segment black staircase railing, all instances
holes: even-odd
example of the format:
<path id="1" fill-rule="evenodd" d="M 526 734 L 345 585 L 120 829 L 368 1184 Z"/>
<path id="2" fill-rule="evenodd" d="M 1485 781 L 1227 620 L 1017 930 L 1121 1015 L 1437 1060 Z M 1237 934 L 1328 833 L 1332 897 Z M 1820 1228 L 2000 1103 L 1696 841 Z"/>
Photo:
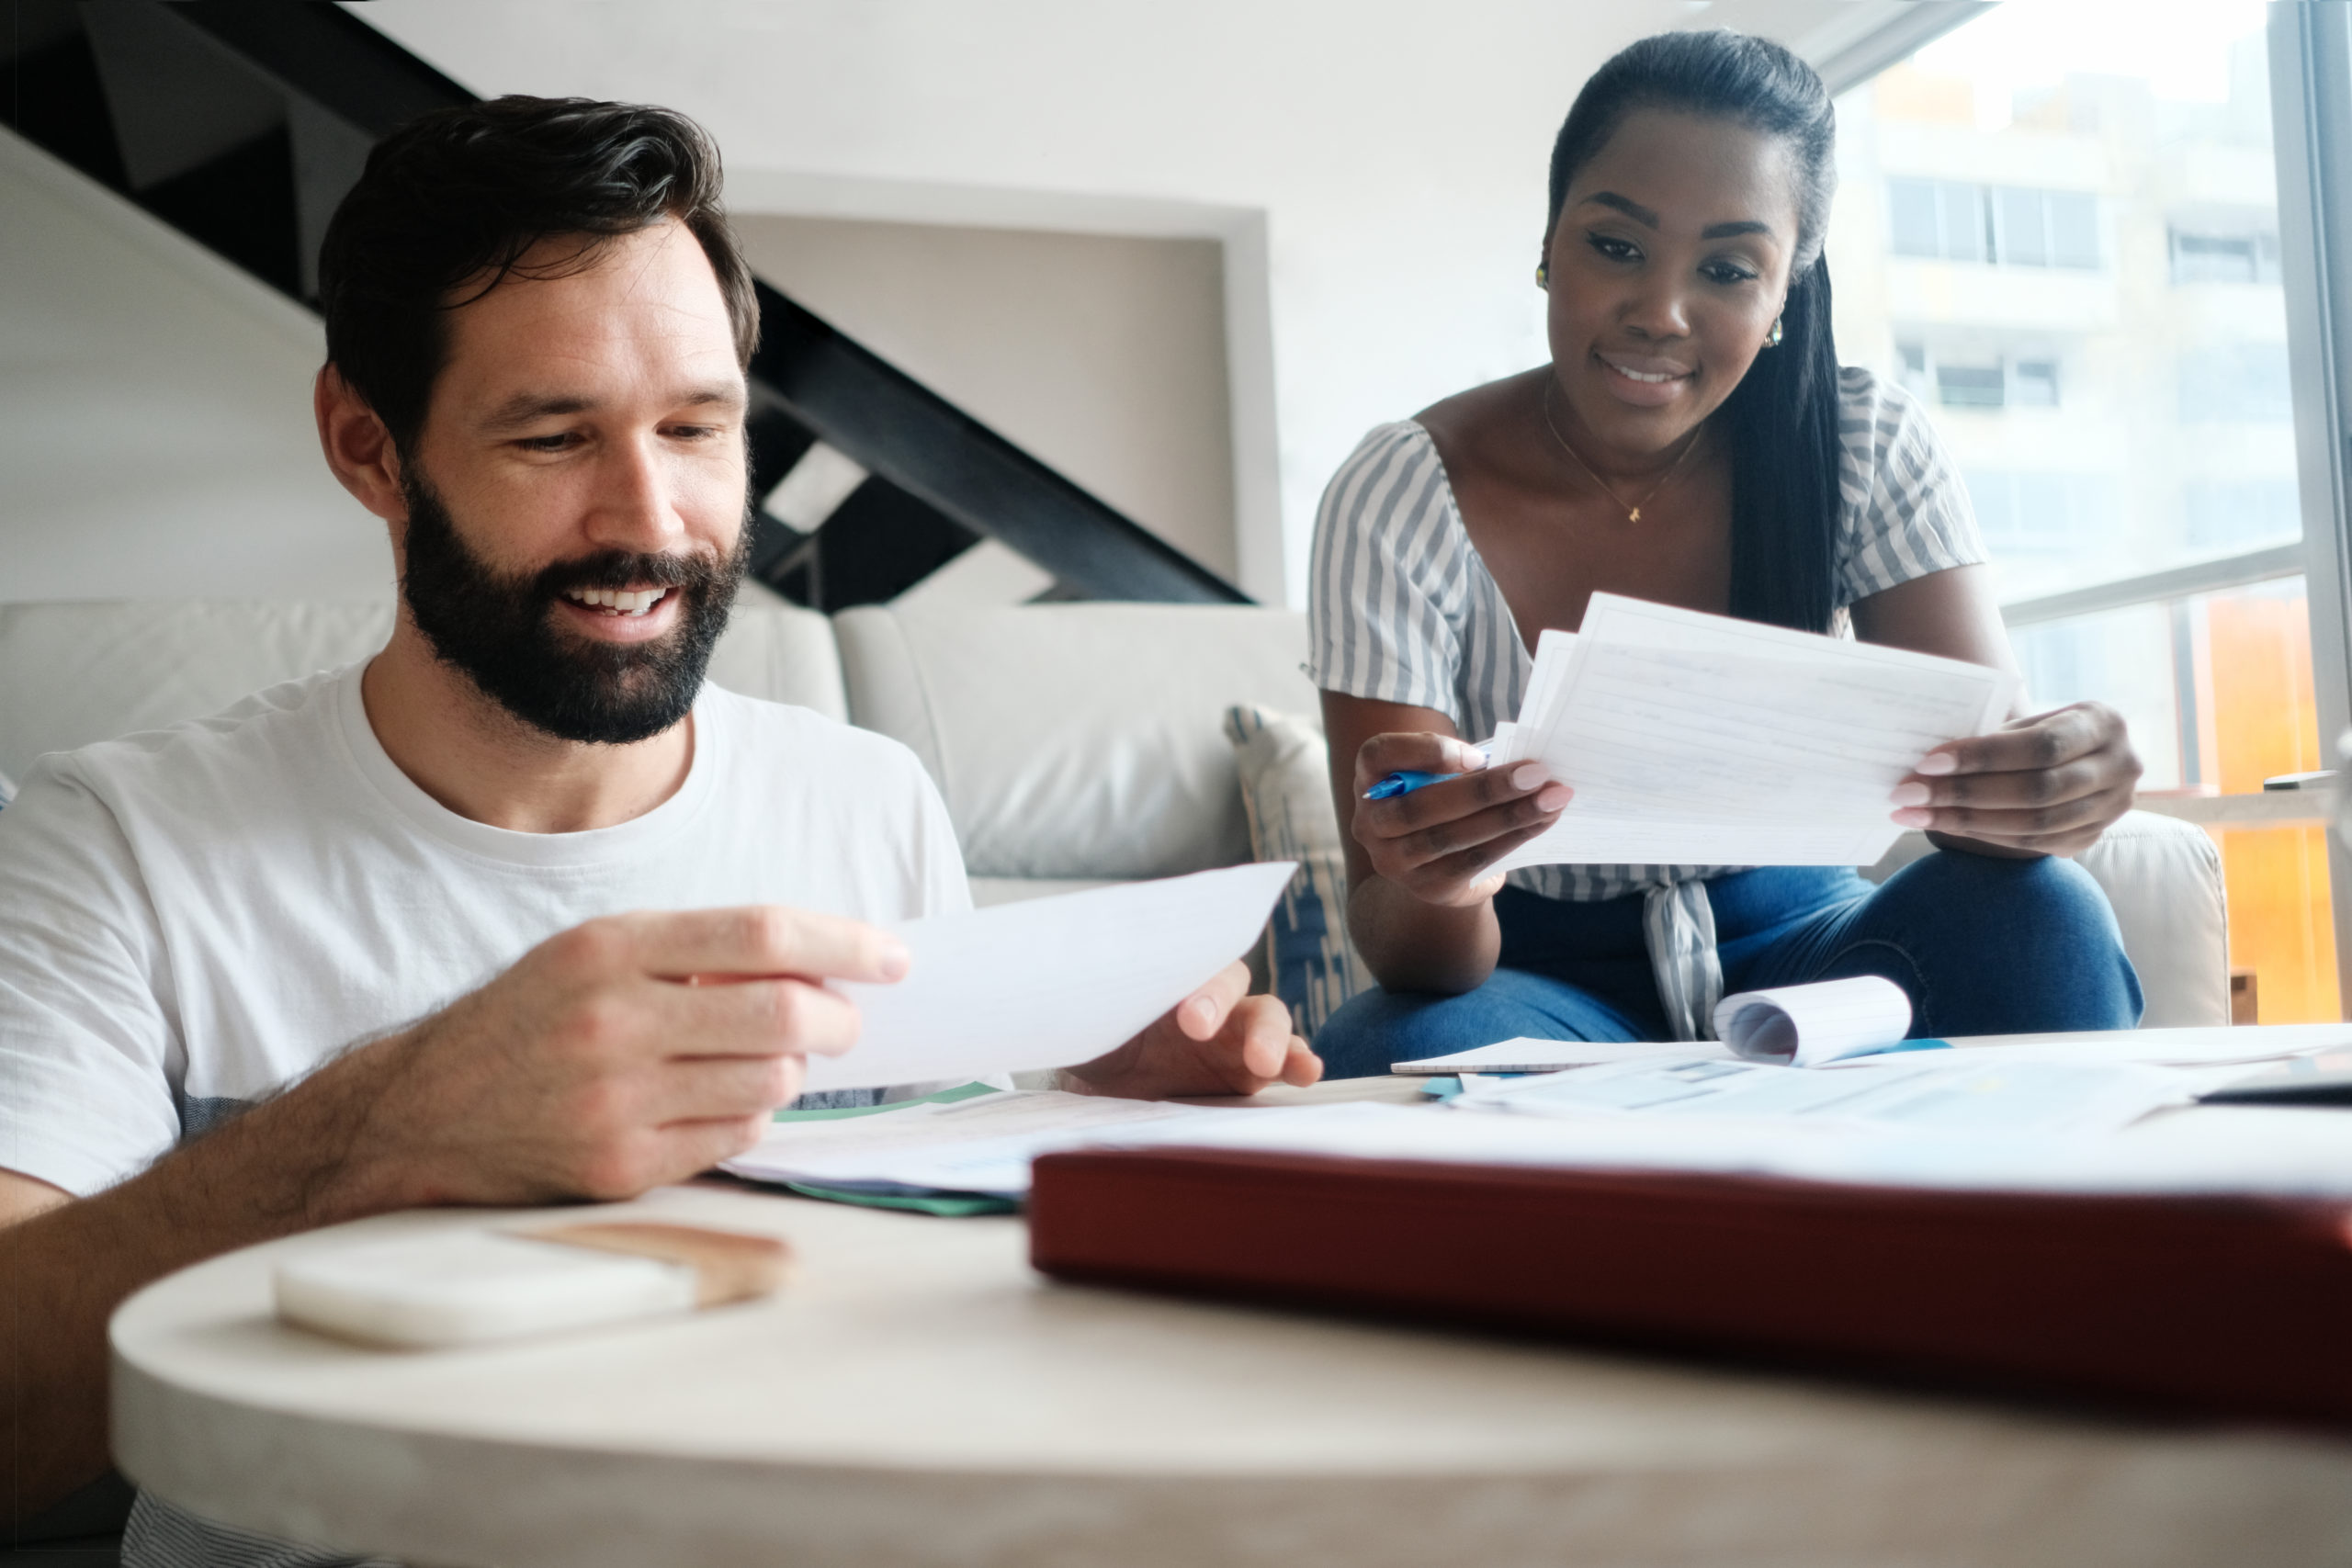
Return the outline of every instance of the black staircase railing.
<path id="1" fill-rule="evenodd" d="M 318 241 L 375 140 L 414 115 L 475 96 L 338 6 L 288 0 L 0 0 L 0 122 L 296 299 L 314 304 Z M 752 571 L 785 595 L 825 611 L 891 598 L 985 536 L 1001 542 L 1054 577 L 1053 597 L 1246 604 L 1239 590 L 763 283 L 763 334 L 752 368 L 752 494 L 763 498 L 821 441 L 869 474 L 830 515 L 797 528 L 755 506 Z"/>

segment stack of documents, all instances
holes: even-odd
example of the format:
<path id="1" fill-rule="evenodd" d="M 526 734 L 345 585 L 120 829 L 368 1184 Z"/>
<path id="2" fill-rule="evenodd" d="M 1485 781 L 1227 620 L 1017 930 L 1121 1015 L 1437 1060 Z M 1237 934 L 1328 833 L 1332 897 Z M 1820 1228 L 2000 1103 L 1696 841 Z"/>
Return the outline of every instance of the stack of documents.
<path id="1" fill-rule="evenodd" d="M 1407 1066 L 1464 1074 L 1464 1091 L 1445 1108 L 1362 1105 L 1217 1109 L 1051 1092 L 967 1089 L 883 1111 L 782 1119 L 764 1142 L 724 1167 L 743 1178 L 876 1200 L 951 1194 L 1017 1200 L 1029 1190 L 1031 1162 L 1045 1153 L 1083 1147 L 1204 1146 L 1244 1151 L 1467 1163 L 1771 1174 L 1856 1182 L 2069 1190 L 2352 1191 L 2352 1118 L 2337 1112 L 2204 1108 L 2153 1117 L 2246 1077 L 2249 1066 L 2352 1043 L 2352 1026 L 2157 1030 L 1950 1040 L 1907 1040 L 1912 1010 L 1901 988 L 1875 976 L 1737 993 L 1722 1000 L 1712 1020 L 1722 1043 L 1510 1041 Z M 918 958 L 899 1013 L 888 1012 L 863 1082 L 1003 1061 L 1074 1061 L 1156 1016 L 1204 976 L 1242 927 L 1261 919 L 1287 867 L 1256 867 L 1029 905 L 1016 931 L 1002 911 L 907 927 Z M 1093 973 L 1067 986 L 1071 1001 L 1036 1007 L 1060 983 L 1003 939 L 1091 920 L 1105 931 L 1161 937 L 1146 953 L 1097 940 Z M 1037 1037 L 1025 1056 L 1001 1034 L 1035 1017 Z"/>
<path id="2" fill-rule="evenodd" d="M 835 1120 L 780 1121 L 758 1146 L 724 1163 L 723 1169 L 749 1179 L 854 1194 L 893 1196 L 946 1193 L 1016 1198 L 1028 1190 L 1030 1160 L 1050 1150 L 1081 1145 L 1107 1131 L 1134 1132 L 1148 1125 L 1203 1132 L 1226 1120 L 1261 1113 L 1042 1090 L 990 1092 L 950 1100 L 928 1100 Z"/>
<path id="3" fill-rule="evenodd" d="M 1851 1182 L 2014 1190 L 2273 1191 L 2352 1195 L 2352 1115 L 2328 1111 L 2189 1107 L 2199 1096 L 2242 1081 L 2261 1064 L 2300 1059 L 2352 1043 L 2352 1025 L 2208 1028 L 1904 1042 L 1909 1010 L 1892 985 L 1865 978 L 1727 997 L 1717 1023 L 1733 1044 L 1514 1041 L 1436 1063 L 1500 1054 L 1522 1066 L 1567 1067 L 1502 1079 L 1464 1069 L 1464 1091 L 1445 1107 L 1352 1104 L 1218 1109 L 1047 1092 L 960 1091 L 926 1101 L 831 1120 L 787 1120 L 726 1169 L 749 1179 L 870 1198 L 970 1193 L 1016 1201 L 1029 1190 L 1031 1160 L 1046 1152 L 1084 1147 L 1204 1146 L 1253 1152 L 1523 1166 L 1783 1175 Z"/>
<path id="4" fill-rule="evenodd" d="M 1544 631 L 1520 717 L 1492 738 L 1490 767 L 1534 760 L 1577 793 L 1552 828 L 1498 863 L 1497 871 L 1552 863 L 1687 864 L 1869 864 L 1881 858 L 1902 830 L 1891 821 L 1891 792 L 1933 746 L 1993 729 L 2007 718 L 2016 682 L 2005 672 L 1968 663 L 1595 593 L 1578 634 Z"/>
<path id="5" fill-rule="evenodd" d="M 1493 1114 L 1357 1102 L 1238 1113 L 1231 1121 L 1162 1133 L 1158 1127 L 1097 1134 L 1089 1146 L 1130 1149 L 1182 1146 L 1258 1154 L 1539 1168 L 1768 1176 L 1870 1186 L 2022 1192 L 2262 1194 L 2352 1199 L 2352 1117 L 2335 1110 L 2203 1106 L 2160 1110 L 2119 1129 L 2089 1133 L 2064 1122 L 1969 1125 L 1923 1097 L 1916 1113 L 1872 1121 L 1848 1117 L 1836 1106 L 1770 1115 L 1624 1113 L 1623 1107 L 1549 1106 L 1540 1114 Z"/>
<path id="6" fill-rule="evenodd" d="M 1939 1052 L 1835 1073 L 1716 1057 L 1633 1061 L 1503 1082 L 1472 1091 L 1454 1103 L 1463 1108 L 1571 1118 L 1741 1119 L 1800 1130 L 1821 1125 L 2006 1137 L 2114 1132 L 2162 1106 L 2188 1103 L 2206 1083 L 2177 1071 L 2125 1063 L 2015 1059 L 1978 1053 Z"/>
<path id="7" fill-rule="evenodd" d="M 2260 1064 L 2301 1060 L 2352 1042 L 2352 1024 L 2167 1029 L 1905 1042 L 1930 1049 L 1840 1056 L 1815 1066 L 1782 1066 L 1713 1045 L 1521 1041 L 1481 1049 L 1525 1061 L 1544 1050 L 1591 1064 L 1511 1078 L 1464 1077 L 1465 1091 L 1442 1110 L 1349 1103 L 1251 1113 L 1211 1125 L 1105 1130 L 1094 1142 L 1129 1148 L 1186 1143 L 1234 1151 L 1589 1169 L 1768 1175 L 1851 1183 L 2019 1191 L 2228 1192 L 2352 1197 L 2352 1115 L 2341 1110 L 2194 1104 L 2202 1096 L 2245 1081 Z M 1792 1062 L 1835 1038 L 1787 1040 Z M 1754 993 L 1725 999 L 1725 1009 L 1754 1004 Z"/>

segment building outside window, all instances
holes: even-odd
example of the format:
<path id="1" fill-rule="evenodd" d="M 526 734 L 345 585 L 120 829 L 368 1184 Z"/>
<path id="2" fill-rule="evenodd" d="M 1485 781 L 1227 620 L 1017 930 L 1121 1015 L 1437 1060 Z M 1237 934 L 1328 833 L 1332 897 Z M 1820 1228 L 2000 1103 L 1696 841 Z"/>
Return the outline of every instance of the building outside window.
<path id="1" fill-rule="evenodd" d="M 2266 777 L 2332 767 L 2319 742 L 2306 599 L 2292 551 L 2301 529 L 2279 259 L 2264 7 L 2257 0 L 2152 0 L 2126 25 L 2113 7 L 2003 5 L 1839 99 L 1841 191 L 1828 244 L 1842 357 L 1909 387 L 1939 424 L 1968 486 L 2036 705 L 2098 698 L 2124 712 L 2147 770 L 2143 791 L 2174 793 L 2179 815 L 2199 815 L 2198 797 L 2257 795 Z M 2314 826 L 2223 826 L 2211 815 L 2228 884 L 2233 968 L 2252 974 L 2262 1022 L 2340 1018 L 2324 834 Z M 2066 615 L 2052 597 L 2206 562 L 2238 585 Z"/>

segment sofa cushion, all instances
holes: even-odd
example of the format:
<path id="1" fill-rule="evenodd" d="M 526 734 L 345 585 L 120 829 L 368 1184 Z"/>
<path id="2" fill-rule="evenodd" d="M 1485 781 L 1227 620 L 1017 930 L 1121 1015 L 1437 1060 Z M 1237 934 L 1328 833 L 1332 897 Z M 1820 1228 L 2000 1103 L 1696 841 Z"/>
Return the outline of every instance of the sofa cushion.
<path id="1" fill-rule="evenodd" d="M 1226 708 L 1240 702 L 1295 712 L 1315 712 L 1317 694 L 1298 667 L 1306 643 L 1301 615 L 1255 607 L 1079 604 L 1019 606 L 868 607 L 843 612 L 835 619 L 853 721 L 908 743 L 938 782 L 974 874 L 986 877 L 1128 879 L 1178 874 L 1249 860 L 1250 844 L 1232 751 L 1220 728 Z"/>
<path id="2" fill-rule="evenodd" d="M 969 879 L 969 888 L 975 907 L 983 908 L 1036 898 L 1086 891 L 1119 884 L 1087 878 L 1057 879 L 1010 878 L 976 876 Z"/>
<path id="3" fill-rule="evenodd" d="M 392 621 L 390 602 L 186 600 L 0 604 L 0 772 L 21 780 L 35 757 L 214 713 L 259 689 L 345 663 L 383 645 Z"/>
<path id="4" fill-rule="evenodd" d="M 707 674 L 709 682 L 743 695 L 810 708 L 838 721 L 848 721 L 848 705 L 831 621 L 822 614 L 778 601 L 764 592 L 747 585 L 713 654 Z"/>
<path id="5" fill-rule="evenodd" d="M 1375 984 L 1351 943 L 1347 927 L 1344 842 L 1330 796 L 1327 743 L 1318 723 L 1305 717 L 1241 704 L 1227 710 L 1225 728 L 1235 752 L 1255 860 L 1298 862 L 1298 868 L 1269 920 L 1263 958 L 1273 993 L 1291 1010 L 1295 1032 L 1311 1041 L 1328 1017 L 1351 998 Z"/>
<path id="6" fill-rule="evenodd" d="M 187 600 L 0 604 L 0 775 L 20 780 L 35 757 L 217 712 L 254 691 L 359 659 L 384 646 L 391 626 L 391 602 Z M 751 695 L 809 706 L 838 719 L 847 712 L 830 624 L 824 616 L 786 604 L 747 601 L 738 608 L 712 660 L 711 678 L 724 687 Z"/>

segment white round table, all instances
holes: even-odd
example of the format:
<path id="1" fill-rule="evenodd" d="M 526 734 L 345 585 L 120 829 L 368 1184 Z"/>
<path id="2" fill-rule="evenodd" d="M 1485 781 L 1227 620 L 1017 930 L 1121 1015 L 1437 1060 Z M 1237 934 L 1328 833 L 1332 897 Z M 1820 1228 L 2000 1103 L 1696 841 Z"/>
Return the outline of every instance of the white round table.
<path id="1" fill-rule="evenodd" d="M 1861 1564 L 2340 1564 L 2352 1560 L 2352 1442 L 2327 1435 L 2143 1425 L 1544 1345 L 1058 1286 L 1030 1271 L 1017 1220 L 930 1220 L 697 1184 L 603 1211 L 781 1234 L 799 1251 L 797 1280 L 769 1302 L 496 1348 L 412 1354 L 362 1349 L 278 1325 L 269 1313 L 269 1272 L 286 1256 L 368 1235 L 492 1225 L 514 1216 L 454 1210 L 394 1215 L 241 1251 L 174 1275 L 130 1299 L 115 1317 L 114 1446 L 138 1483 L 204 1516 L 269 1534 L 435 1564 L 617 1568 L 676 1565 L 1311 1565 Z"/>

